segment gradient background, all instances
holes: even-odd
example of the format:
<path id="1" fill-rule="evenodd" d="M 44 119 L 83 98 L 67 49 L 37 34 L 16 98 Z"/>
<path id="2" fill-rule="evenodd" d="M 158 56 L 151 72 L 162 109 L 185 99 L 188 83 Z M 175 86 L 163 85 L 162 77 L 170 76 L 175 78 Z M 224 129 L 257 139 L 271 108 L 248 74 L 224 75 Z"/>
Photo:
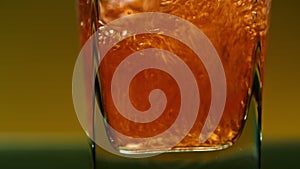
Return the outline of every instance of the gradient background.
<path id="1" fill-rule="evenodd" d="M 79 51 L 79 35 L 77 27 L 75 0 L 48 0 L 38 1 L 30 0 L 8 1 L 0 0 L 0 7 L 0 165 L 12 163 L 7 168 L 15 168 L 13 161 L 18 161 L 32 168 L 47 165 L 53 168 L 61 168 L 62 164 L 57 166 L 50 161 L 55 161 L 59 163 L 66 163 L 69 167 L 88 168 L 88 154 L 86 138 L 76 117 L 73 107 L 71 91 L 73 67 Z M 300 95 L 299 85 L 300 79 L 300 58 L 299 54 L 300 46 L 300 24 L 299 20 L 300 14 L 300 1 L 288 0 L 283 1 L 273 0 L 272 4 L 271 27 L 268 54 L 266 64 L 264 98 L 263 125 L 263 162 L 267 166 L 271 166 L 276 161 L 275 169 L 288 163 L 295 163 L 292 168 L 298 168 L 296 156 L 300 151 L 300 113 L 299 109 Z M 54 158 L 42 158 L 36 151 L 52 152 Z M 34 163 L 34 159 L 39 157 L 44 160 Z M 65 153 L 56 153 L 63 149 Z M 28 156 L 31 152 L 32 156 Z"/>

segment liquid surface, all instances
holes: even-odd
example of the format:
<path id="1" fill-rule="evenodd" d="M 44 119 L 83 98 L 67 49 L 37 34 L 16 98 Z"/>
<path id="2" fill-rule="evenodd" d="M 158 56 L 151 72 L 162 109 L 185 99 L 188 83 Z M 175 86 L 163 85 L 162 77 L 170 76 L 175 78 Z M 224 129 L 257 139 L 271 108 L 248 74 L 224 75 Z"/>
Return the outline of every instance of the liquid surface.
<path id="1" fill-rule="evenodd" d="M 111 92 L 111 79 L 118 65 L 131 54 L 142 49 L 155 48 L 167 50 L 179 56 L 191 69 L 199 87 L 201 98 L 199 113 L 195 123 L 187 136 L 175 146 L 172 150 L 195 150 L 204 148 L 215 149 L 233 144 L 241 134 L 250 97 L 255 64 L 259 65 L 262 73 L 264 63 L 266 34 L 268 29 L 268 17 L 270 1 L 266 0 L 219 0 L 213 1 L 207 0 L 100 0 L 94 10 L 89 1 L 79 0 L 81 35 L 82 45 L 93 32 L 92 25 L 94 24 L 100 29 L 108 23 L 121 17 L 142 12 L 162 12 L 178 16 L 196 25 L 211 41 L 219 55 L 225 71 L 227 86 L 227 98 L 223 115 L 219 124 L 215 131 L 205 143 L 199 143 L 199 136 L 210 107 L 211 97 L 211 87 L 206 69 L 201 61 L 189 47 L 177 40 L 160 34 L 144 34 L 133 36 L 121 41 L 108 52 L 101 64 L 99 71 L 101 82 L 102 103 L 107 122 L 116 130 L 124 135 L 136 138 L 146 138 L 159 134 L 170 127 L 177 117 L 180 106 L 180 89 L 172 77 L 162 71 L 154 69 L 144 70 L 137 75 L 130 84 L 129 94 L 132 105 L 138 110 L 145 111 L 151 106 L 148 100 L 149 92 L 158 88 L 165 92 L 167 99 L 167 105 L 161 117 L 150 123 L 137 123 L 124 118 L 117 110 L 112 100 Z M 162 142 L 158 139 L 141 145 L 133 142 L 119 138 L 110 131 L 107 131 L 115 148 L 131 151 L 150 151 L 169 146 L 167 142 Z M 176 131 L 170 136 L 170 140 L 177 139 Z M 261 52 L 257 55 L 257 47 L 261 45 Z M 99 34 L 99 41 L 103 40 Z"/>

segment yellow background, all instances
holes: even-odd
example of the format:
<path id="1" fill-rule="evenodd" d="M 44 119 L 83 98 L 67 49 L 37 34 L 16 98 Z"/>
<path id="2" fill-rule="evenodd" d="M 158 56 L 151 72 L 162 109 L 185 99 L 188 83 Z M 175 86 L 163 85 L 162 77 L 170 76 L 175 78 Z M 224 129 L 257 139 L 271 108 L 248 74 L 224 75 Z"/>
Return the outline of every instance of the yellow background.
<path id="1" fill-rule="evenodd" d="M 77 26 L 75 0 L 50 0 L 36 1 L 32 0 L 16 1 L 1 0 L 0 5 L 0 141 L 17 138 L 28 139 L 42 137 L 46 140 L 58 140 L 84 136 L 73 108 L 71 91 L 73 67 L 79 51 L 79 38 Z M 270 37 L 265 76 L 263 124 L 264 140 L 290 140 L 294 141 L 300 139 L 299 121 L 300 115 L 300 92 L 299 87 L 300 77 L 299 73 L 300 61 L 299 51 L 300 43 L 299 1 L 289 0 L 282 1 L 274 0 L 272 4 L 272 11 Z"/>

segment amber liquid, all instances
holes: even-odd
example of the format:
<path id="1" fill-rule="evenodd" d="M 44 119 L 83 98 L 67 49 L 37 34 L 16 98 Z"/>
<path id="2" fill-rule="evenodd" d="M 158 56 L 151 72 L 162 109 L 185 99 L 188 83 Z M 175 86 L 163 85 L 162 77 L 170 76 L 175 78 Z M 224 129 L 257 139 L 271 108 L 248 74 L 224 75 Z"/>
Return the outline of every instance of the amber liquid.
<path id="1" fill-rule="evenodd" d="M 154 136 L 168 129 L 177 117 L 180 105 L 180 92 L 178 86 L 172 77 L 162 71 L 151 69 L 140 72 L 133 80 L 130 85 L 129 94 L 132 105 L 137 109 L 143 111 L 149 109 L 150 105 L 148 99 L 149 93 L 154 89 L 158 88 L 164 91 L 167 98 L 166 108 L 161 116 L 155 121 L 148 123 L 137 123 L 124 118 L 117 110 L 111 97 L 111 81 L 115 70 L 122 61 L 131 54 L 142 49 L 153 48 L 163 49 L 174 53 L 190 67 L 197 82 L 201 96 L 200 107 L 196 121 L 189 133 L 171 150 L 194 150 L 217 149 L 227 147 L 235 143 L 242 131 L 250 96 L 252 92 L 252 83 L 255 65 L 259 67 L 261 74 L 263 70 L 266 34 L 268 27 L 269 0 L 248 1 L 236 0 L 221 0 L 217 1 L 205 0 L 135 0 L 131 1 L 123 0 L 109 1 L 99 0 L 95 7 L 83 0 L 79 2 L 82 45 L 92 33 L 94 24 L 97 29 L 112 21 L 124 16 L 142 12 L 161 12 L 178 16 L 194 24 L 209 38 L 219 55 L 226 74 L 227 90 L 226 102 L 222 118 L 214 133 L 203 143 L 199 143 L 199 135 L 204 124 L 210 107 L 211 95 L 211 87 L 206 69 L 201 61 L 191 49 L 181 42 L 173 38 L 158 34 L 143 34 L 130 37 L 121 41 L 107 53 L 99 68 L 100 90 L 102 99 L 99 104 L 104 108 L 105 119 L 114 129 L 123 134 L 135 138 L 145 138 Z M 108 130 L 107 132 L 115 148 L 131 151 L 143 151 L 147 152 L 156 151 L 158 147 L 168 146 L 168 142 L 163 142 L 159 140 L 141 145 L 119 138 Z M 176 139 L 178 133 L 174 132 L 170 139 Z"/>

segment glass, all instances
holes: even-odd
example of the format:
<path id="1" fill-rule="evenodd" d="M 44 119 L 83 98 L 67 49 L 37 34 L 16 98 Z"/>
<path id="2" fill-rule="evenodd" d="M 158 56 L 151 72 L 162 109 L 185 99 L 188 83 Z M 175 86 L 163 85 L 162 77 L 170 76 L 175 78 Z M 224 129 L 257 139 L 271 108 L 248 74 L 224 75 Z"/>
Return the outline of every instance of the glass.
<path id="1" fill-rule="evenodd" d="M 95 102 L 95 109 L 99 109 L 103 113 L 106 132 L 106 136 L 113 148 L 123 154 L 140 154 L 163 153 L 158 155 L 146 158 L 134 159 L 117 156 L 106 151 L 95 143 L 97 132 L 94 122 L 95 110 L 91 115 L 91 151 L 93 159 L 93 168 L 179 168 L 252 168 L 260 168 L 261 116 L 264 59 L 266 54 L 266 43 L 269 21 L 270 0 L 117 0 L 78 0 L 78 5 L 81 41 L 82 47 L 95 32 L 98 46 L 105 46 L 110 37 L 122 36 L 114 46 L 108 50 L 103 59 L 99 59 L 103 53 L 93 51 L 91 57 L 100 63 L 96 68 L 95 94 L 90 101 Z M 166 50 L 174 54 L 188 66 L 198 88 L 199 98 L 193 96 L 194 99 L 188 100 L 198 102 L 197 113 L 193 121 L 183 121 L 168 134 L 167 139 L 159 137 L 151 138 L 162 133 L 170 127 L 178 119 L 183 102 L 184 93 L 177 79 L 170 74 L 156 68 L 143 69 L 133 77 L 128 85 L 129 90 L 121 90 L 125 83 L 117 83 L 114 88 L 112 84 L 118 68 L 128 57 L 137 52 L 141 55 L 147 55 L 148 49 L 161 49 L 160 58 L 170 68 L 178 63 L 161 50 Z M 124 93 L 129 92 L 128 97 L 133 107 L 142 112 L 150 109 L 157 97 L 149 101 L 148 97 L 153 89 L 159 89 L 164 92 L 166 100 L 162 115 L 153 121 L 141 122 L 126 118 L 119 110 L 131 113 L 127 107 L 121 109 L 116 105 L 113 94 L 116 88 L 122 106 Z M 206 44 L 214 50 L 205 48 L 208 52 L 202 54 L 211 55 L 215 51 L 222 66 L 221 72 L 224 72 L 226 95 L 217 95 L 223 92 L 214 82 L 222 82 L 219 71 L 215 81 L 210 77 L 216 70 L 210 72 L 209 68 L 220 63 L 216 60 L 206 61 L 194 50 L 193 45 L 185 42 L 200 42 L 199 48 Z M 136 18 L 129 28 L 136 29 L 150 25 L 152 29 L 146 32 L 136 34 L 125 26 L 114 30 L 109 24 L 123 17 L 128 24 L 129 20 L 142 13 L 152 15 L 142 20 Z M 215 106 L 213 100 L 219 103 L 223 96 L 225 99 L 224 104 L 220 117 L 210 115 L 211 107 Z M 205 40 L 198 41 L 193 26 L 181 28 L 182 24 L 192 23 L 202 33 Z M 169 20 L 177 20 L 173 26 L 169 24 L 170 32 L 162 31 L 165 23 Z M 130 71 L 134 66 L 128 61 L 124 71 Z M 147 138 L 141 143 L 133 139 L 123 139 L 126 138 Z M 205 128 L 211 128 L 211 132 L 203 134 Z M 217 123 L 216 127 L 210 127 L 213 123 L 215 119 Z M 152 26 L 159 22 L 162 26 Z M 151 20 L 153 16 L 160 21 Z M 186 133 L 181 138 L 183 129 Z M 201 142 L 202 137 L 207 137 Z M 119 22 L 120 26 L 125 22 Z M 123 73 L 118 77 L 124 77 Z M 180 34 L 186 35 L 184 38 Z M 125 137 L 117 133 L 122 133 Z"/>

